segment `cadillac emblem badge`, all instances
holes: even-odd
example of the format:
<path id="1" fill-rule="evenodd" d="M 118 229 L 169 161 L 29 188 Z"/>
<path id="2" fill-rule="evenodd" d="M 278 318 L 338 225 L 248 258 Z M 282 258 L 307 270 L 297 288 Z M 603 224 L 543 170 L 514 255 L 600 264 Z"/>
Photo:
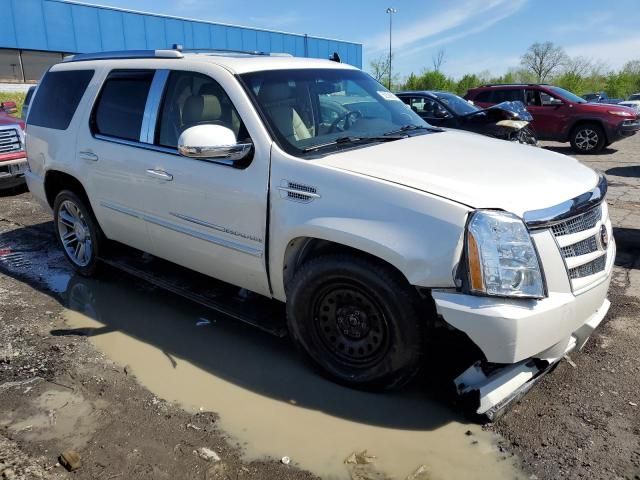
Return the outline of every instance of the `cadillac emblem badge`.
<path id="1" fill-rule="evenodd" d="M 609 242 L 609 237 L 607 229 L 605 225 L 601 225 L 600 232 L 600 243 L 603 250 L 606 250 L 608 246 Z"/>

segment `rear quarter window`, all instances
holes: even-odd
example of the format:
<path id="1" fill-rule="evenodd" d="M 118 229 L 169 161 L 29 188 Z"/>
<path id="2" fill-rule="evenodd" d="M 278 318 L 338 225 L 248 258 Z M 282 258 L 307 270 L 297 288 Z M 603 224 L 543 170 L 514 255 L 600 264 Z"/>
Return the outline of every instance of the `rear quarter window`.
<path id="1" fill-rule="evenodd" d="M 481 91 L 476 95 L 472 98 L 474 102 L 491 102 L 491 91 L 488 91 L 484 90 L 486 91 Z"/>
<path id="2" fill-rule="evenodd" d="M 47 72 L 43 78 L 33 102 L 29 109 L 28 124 L 53 129 L 64 130 L 68 128 L 83 95 L 94 74 L 94 70 L 71 70 L 63 71 Z"/>

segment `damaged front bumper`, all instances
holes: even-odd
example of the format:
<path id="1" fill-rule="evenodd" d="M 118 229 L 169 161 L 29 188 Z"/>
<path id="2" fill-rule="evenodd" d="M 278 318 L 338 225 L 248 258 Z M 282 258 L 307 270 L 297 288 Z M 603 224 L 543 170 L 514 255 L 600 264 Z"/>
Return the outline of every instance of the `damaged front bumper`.
<path id="1" fill-rule="evenodd" d="M 525 394 L 547 373 L 554 369 L 560 360 L 574 350 L 580 350 L 586 343 L 591 334 L 603 320 L 610 307 L 610 302 L 605 299 L 599 309 L 579 328 L 565 341 L 560 342 L 536 357 L 527 359 L 514 364 L 503 365 L 477 361 L 454 379 L 456 391 L 464 404 L 472 409 L 475 414 L 481 415 L 492 421 L 506 411 L 508 406 L 519 399 Z"/>

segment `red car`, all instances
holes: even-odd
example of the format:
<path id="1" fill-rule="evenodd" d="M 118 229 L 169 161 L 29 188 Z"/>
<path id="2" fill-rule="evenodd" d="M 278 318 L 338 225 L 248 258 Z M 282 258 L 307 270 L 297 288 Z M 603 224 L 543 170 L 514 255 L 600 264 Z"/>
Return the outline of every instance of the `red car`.
<path id="1" fill-rule="evenodd" d="M 555 86 L 543 84 L 500 84 L 498 85 L 486 85 L 469 90 L 464 98 L 481 107 L 487 107 L 505 101 L 522 101 L 533 117 L 532 127 L 538 138 L 562 142 L 570 142 L 575 151 L 581 153 L 596 153 L 612 143 L 635 134 L 640 128 L 640 122 L 637 112 L 631 108 L 615 105 L 589 103 L 571 92 Z"/>
<path id="2" fill-rule="evenodd" d="M 27 160 L 24 145 L 24 121 L 7 114 L 4 109 L 0 109 L 0 191 L 10 189 L 24 183 L 24 175 L 27 165 Z"/>

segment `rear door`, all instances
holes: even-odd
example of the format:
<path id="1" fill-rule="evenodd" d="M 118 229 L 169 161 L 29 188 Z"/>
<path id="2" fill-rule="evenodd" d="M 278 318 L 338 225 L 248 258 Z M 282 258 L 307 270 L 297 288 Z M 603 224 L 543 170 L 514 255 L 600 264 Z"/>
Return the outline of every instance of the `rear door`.
<path id="1" fill-rule="evenodd" d="M 436 126 L 452 126 L 453 115 L 442 105 L 436 100 L 429 97 L 415 96 L 410 97 L 409 96 L 402 97 L 403 102 L 409 105 L 413 111 L 430 124 Z"/>
<path id="2" fill-rule="evenodd" d="M 151 167 L 150 159 L 142 155 L 138 146 L 143 130 L 144 113 L 155 71 L 151 70 L 116 69 L 109 72 L 98 94 L 87 122 L 80 129 L 77 142 L 77 161 L 86 168 L 85 176 L 95 214 L 106 235 L 110 238 L 144 251 L 150 251 L 150 238 L 143 218 L 148 205 L 147 190 L 150 180 L 145 174 L 146 169 Z"/>

